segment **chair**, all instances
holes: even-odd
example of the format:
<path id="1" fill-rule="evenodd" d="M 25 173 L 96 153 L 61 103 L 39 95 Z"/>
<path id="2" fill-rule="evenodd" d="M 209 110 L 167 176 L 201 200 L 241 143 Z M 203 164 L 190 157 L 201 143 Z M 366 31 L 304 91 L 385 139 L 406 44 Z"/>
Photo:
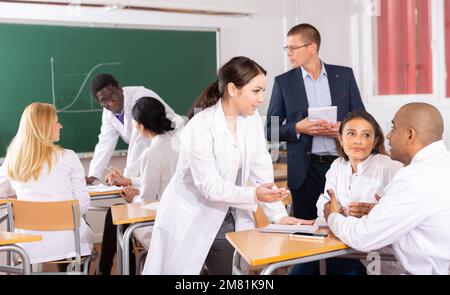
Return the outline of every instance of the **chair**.
<path id="1" fill-rule="evenodd" d="M 92 255 L 81 257 L 80 230 L 80 220 L 79 201 L 75 200 L 51 202 L 37 202 L 16 200 L 12 200 L 8 205 L 9 225 L 11 232 L 14 228 L 37 231 L 49 231 L 72 230 L 74 234 L 74 238 L 76 255 L 74 259 L 70 259 L 51 262 L 52 263 L 60 264 L 61 263 L 68 264 L 67 271 L 71 274 L 88 274 L 89 263 Z M 60 273 L 41 273 L 44 274 L 62 274 Z M 79 270 L 83 264 L 83 272 Z"/>

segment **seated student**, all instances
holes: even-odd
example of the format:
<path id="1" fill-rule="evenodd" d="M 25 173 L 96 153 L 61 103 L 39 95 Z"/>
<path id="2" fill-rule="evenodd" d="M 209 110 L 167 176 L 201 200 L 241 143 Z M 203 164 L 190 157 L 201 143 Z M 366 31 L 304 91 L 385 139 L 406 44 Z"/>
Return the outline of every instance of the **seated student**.
<path id="1" fill-rule="evenodd" d="M 360 218 L 347 217 L 341 214 L 337 194 L 343 193 L 330 191 L 330 202 L 324 206 L 324 215 L 333 233 L 345 243 L 356 250 L 367 252 L 382 248 L 392 244 L 395 255 L 407 272 L 414 274 L 448 274 L 450 263 L 450 232 L 447 227 L 450 222 L 450 199 L 447 193 L 448 189 L 448 172 L 450 168 L 450 154 L 447 150 L 442 140 L 443 128 L 443 118 L 437 109 L 431 105 L 423 103 L 410 103 L 400 108 L 392 121 L 393 127 L 387 136 L 391 150 L 391 158 L 401 162 L 407 166 L 399 170 L 390 183 L 384 190 L 384 196 L 369 210 L 367 215 Z"/>
<path id="2" fill-rule="evenodd" d="M 123 197 L 129 203 L 141 202 L 151 200 L 159 200 L 164 190 L 175 171 L 178 158 L 178 134 L 173 131 L 172 123 L 167 117 L 164 105 L 157 99 L 150 97 L 143 97 L 137 100 L 132 110 L 132 114 L 136 127 L 143 136 L 151 139 L 151 144 L 148 148 L 144 150 L 139 160 L 140 168 L 137 175 L 128 178 L 115 168 L 111 168 L 111 172 L 107 175 L 109 183 L 114 183 L 124 187 L 124 192 Z M 111 214 L 111 210 L 109 209 L 106 216 L 103 236 L 102 249 L 100 261 L 100 272 L 103 274 L 110 274 L 113 260 L 116 249 L 116 228 L 112 223 Z M 138 228 L 135 232 L 135 236 L 140 243 L 148 250 L 151 237 L 151 227 Z M 135 263 L 134 255 L 130 256 L 130 269 L 133 273 L 135 269 L 134 265 Z"/>
<path id="3" fill-rule="evenodd" d="M 42 202 L 59 201 L 79 199 L 81 217 L 85 214 L 90 205 L 90 198 L 86 186 L 84 170 L 78 156 L 71 150 L 64 149 L 53 143 L 59 141 L 61 125 L 58 121 L 56 111 L 53 105 L 42 103 L 33 103 L 26 107 L 22 115 L 17 133 L 8 148 L 4 164 L 0 167 L 0 193 L 11 186 L 19 200 Z M 17 229 L 16 232 L 42 235 L 42 241 L 38 242 L 28 243 L 21 245 L 30 257 L 30 262 L 34 264 L 74 257 L 75 247 L 73 231 L 69 230 L 57 231 L 34 231 Z M 93 233 L 83 218 L 80 218 L 80 229 L 81 255 L 88 255 L 92 252 L 93 240 Z M 62 271 L 67 265 L 62 264 L 57 266 Z"/>
<path id="4" fill-rule="evenodd" d="M 376 203 L 378 199 L 384 195 L 384 188 L 399 170 L 403 167 L 401 163 L 390 159 L 386 154 L 384 143 L 384 136 L 381 128 L 372 115 L 363 110 L 350 112 L 343 120 L 338 135 L 340 158 L 335 160 L 326 174 L 325 195 L 328 189 L 335 191 L 339 197 L 338 201 L 341 205 L 343 214 L 356 217 L 360 217 L 356 211 L 360 206 Z M 357 260 L 334 258 L 336 259 L 327 259 L 327 274 L 366 274 L 365 266 Z M 291 274 L 319 274 L 319 266 L 318 262 L 296 265 Z M 318 216 L 316 223 L 320 225 L 326 222 L 323 217 L 323 206 L 329 200 L 322 194 L 317 202 L 317 212 Z M 383 273 L 396 273 L 397 263 L 385 261 L 382 266 Z"/>

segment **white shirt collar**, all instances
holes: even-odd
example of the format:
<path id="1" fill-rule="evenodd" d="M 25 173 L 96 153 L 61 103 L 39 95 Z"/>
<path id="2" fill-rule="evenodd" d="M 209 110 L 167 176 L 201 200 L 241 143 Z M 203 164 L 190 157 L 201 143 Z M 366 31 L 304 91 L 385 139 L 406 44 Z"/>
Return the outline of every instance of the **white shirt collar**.
<path id="1" fill-rule="evenodd" d="M 327 74 L 324 63 L 321 60 L 321 71 L 319 77 L 323 75 L 324 75 L 326 78 Z M 305 79 L 308 75 L 312 80 L 312 78 L 308 72 L 302 67 L 301 68 L 303 79 Z"/>
<path id="2" fill-rule="evenodd" d="M 443 141 L 444 140 L 439 140 L 432 143 L 428 145 L 423 148 L 418 152 L 416 154 L 413 158 L 410 164 L 419 162 L 437 152 L 442 151 L 447 151 L 446 147 Z"/>

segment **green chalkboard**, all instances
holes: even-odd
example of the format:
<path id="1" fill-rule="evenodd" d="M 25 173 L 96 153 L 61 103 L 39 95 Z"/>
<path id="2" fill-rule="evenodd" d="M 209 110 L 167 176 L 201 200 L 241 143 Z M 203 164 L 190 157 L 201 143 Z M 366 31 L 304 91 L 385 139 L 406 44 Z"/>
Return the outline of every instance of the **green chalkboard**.
<path id="1" fill-rule="evenodd" d="M 0 156 L 4 156 L 9 142 L 16 133 L 21 114 L 25 106 L 34 101 L 55 103 L 62 126 L 60 145 L 78 152 L 92 152 L 97 142 L 101 124 L 101 109 L 90 93 L 90 83 L 97 73 L 108 72 L 114 75 L 122 86 L 144 86 L 155 91 L 179 114 L 185 115 L 191 104 L 201 92 L 215 77 L 217 62 L 216 32 L 201 31 L 106 28 L 11 24 L 0 24 Z M 126 149 L 126 144 L 121 142 L 116 149 Z"/>

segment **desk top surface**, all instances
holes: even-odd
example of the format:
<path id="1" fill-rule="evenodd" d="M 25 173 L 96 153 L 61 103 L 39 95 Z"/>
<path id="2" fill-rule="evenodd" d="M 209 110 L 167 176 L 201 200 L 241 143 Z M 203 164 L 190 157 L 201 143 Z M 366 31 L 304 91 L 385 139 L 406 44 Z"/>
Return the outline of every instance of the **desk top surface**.
<path id="1" fill-rule="evenodd" d="M 238 232 L 227 233 L 226 238 L 246 261 L 252 266 L 259 266 L 271 263 L 283 261 L 318 254 L 349 248 L 338 239 L 327 229 L 322 228 L 318 231 L 330 233 L 329 237 L 323 240 L 317 240 L 309 238 L 305 238 L 291 237 L 287 234 L 273 233 L 260 233 L 257 229 Z"/>
<path id="2" fill-rule="evenodd" d="M 144 204 L 137 203 L 133 204 L 125 204 L 115 205 L 111 207 L 112 219 L 114 225 L 135 223 L 138 222 L 153 221 L 155 220 L 156 212 L 155 210 L 146 209 L 142 208 L 142 206 L 151 202 L 148 202 Z"/>
<path id="3" fill-rule="evenodd" d="M 19 243 L 33 242 L 42 240 L 42 236 L 39 235 L 21 234 L 16 233 L 12 232 L 8 232 L 0 231 L 0 246 L 5 245 L 7 245 Z"/>

